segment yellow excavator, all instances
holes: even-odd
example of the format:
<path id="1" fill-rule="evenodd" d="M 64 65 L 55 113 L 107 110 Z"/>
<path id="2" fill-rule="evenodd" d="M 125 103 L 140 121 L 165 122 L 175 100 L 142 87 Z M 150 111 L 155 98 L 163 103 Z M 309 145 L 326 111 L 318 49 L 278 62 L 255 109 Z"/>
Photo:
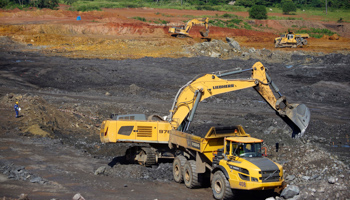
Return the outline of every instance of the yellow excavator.
<path id="1" fill-rule="evenodd" d="M 175 130 L 187 132 L 195 114 L 198 104 L 206 98 L 220 94 L 250 88 L 254 88 L 268 104 L 293 130 L 292 137 L 302 136 L 307 128 L 310 118 L 310 110 L 303 104 L 291 104 L 287 102 L 286 97 L 282 96 L 277 87 L 266 72 L 266 68 L 260 62 L 256 62 L 251 69 L 226 72 L 227 73 L 220 72 L 212 73 L 198 76 L 180 88 L 176 96 L 169 114 L 165 119 L 156 115 L 146 118 L 144 114 L 130 115 L 117 115 L 112 119 L 103 121 L 101 125 L 100 134 L 101 143 L 116 143 L 120 142 L 137 143 L 141 145 L 130 147 L 126 152 L 126 157 L 129 162 L 137 162 L 142 165 L 149 166 L 157 163 L 159 158 L 174 158 L 174 152 L 168 146 L 170 131 Z M 248 71 L 252 73 L 250 78 L 244 79 L 223 79 L 223 77 L 245 72 Z M 278 97 L 277 99 L 270 87 L 277 93 Z"/>
<path id="2" fill-rule="evenodd" d="M 151 116 L 147 119 L 143 114 L 116 115 L 110 120 L 106 120 L 101 123 L 100 138 L 103 143 L 114 143 L 118 142 L 139 143 L 139 145 L 129 148 L 126 152 L 126 159 L 130 162 L 137 162 L 142 165 L 149 166 L 157 163 L 159 158 L 173 158 L 173 176 L 175 182 L 184 183 L 187 188 L 197 188 L 210 182 L 214 198 L 220 200 L 233 198 L 236 190 L 270 190 L 281 191 L 285 185 L 283 175 L 283 167 L 262 155 L 262 144 L 263 140 L 251 137 L 243 130 L 242 126 L 211 127 L 206 133 L 205 138 L 193 134 L 187 133 L 199 103 L 208 97 L 233 91 L 250 88 L 254 88 L 268 104 L 293 130 L 292 137 L 303 135 L 310 121 L 310 110 L 303 104 L 289 104 L 267 73 L 262 63 L 256 62 L 251 69 L 211 73 L 197 76 L 179 89 L 169 114 L 165 119 L 156 115 Z M 252 77 L 245 79 L 224 79 L 224 77 L 250 71 Z M 279 95 L 277 99 L 272 89 Z"/>
<path id="3" fill-rule="evenodd" d="M 171 27 L 168 32 L 172 34 L 173 37 L 177 37 L 181 38 L 190 37 L 189 34 L 190 31 L 193 25 L 200 24 L 204 24 L 205 26 L 206 31 L 200 31 L 200 33 L 202 36 L 203 37 L 208 37 L 209 31 L 209 18 L 199 18 L 197 19 L 193 19 L 188 21 L 185 26 L 179 28 L 177 27 Z"/>

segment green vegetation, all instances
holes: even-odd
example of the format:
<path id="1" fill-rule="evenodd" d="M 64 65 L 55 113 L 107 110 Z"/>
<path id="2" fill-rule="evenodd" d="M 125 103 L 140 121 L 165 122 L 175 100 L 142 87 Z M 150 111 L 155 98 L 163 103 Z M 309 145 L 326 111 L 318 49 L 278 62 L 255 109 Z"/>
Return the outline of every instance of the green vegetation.
<path id="1" fill-rule="evenodd" d="M 78 1 L 76 0 L 63 0 L 64 2 L 65 3 L 69 5 L 71 5 L 76 2 Z"/>
<path id="2" fill-rule="evenodd" d="M 350 22 L 350 1 L 346 0 L 327 0 L 327 15 L 325 15 L 325 4 L 324 0 L 236 0 L 235 5 L 228 5 L 231 0 L 162 0 L 0 0 L 0 8 L 8 9 L 12 9 L 16 8 L 23 9 L 30 7 L 47 8 L 56 9 L 58 5 L 58 2 L 67 4 L 71 6 L 70 10 L 79 11 L 101 10 L 104 8 L 135 8 L 144 7 L 169 9 L 190 10 L 210 10 L 230 12 L 240 11 L 249 11 L 255 5 L 268 7 L 269 13 L 283 13 L 283 6 L 287 3 L 293 3 L 297 7 L 295 14 L 318 15 L 323 17 L 324 21 L 345 22 Z M 214 16 L 204 16 L 202 17 L 219 18 L 232 18 L 229 13 L 220 16 L 217 14 Z M 304 20 L 300 18 L 293 18 L 289 17 L 285 18 L 269 16 L 268 19 Z M 167 17 L 175 17 L 171 15 L 157 12 L 156 15 L 161 15 Z"/>
<path id="3" fill-rule="evenodd" d="M 137 17 L 131 17 L 134 19 L 141 21 L 146 22 L 146 19 L 143 17 L 135 16 Z"/>
<path id="4" fill-rule="evenodd" d="M 235 28 L 237 29 L 241 27 L 240 24 L 243 20 L 242 19 L 234 18 L 236 19 L 223 20 L 219 19 L 215 19 L 209 20 L 209 24 L 215 26 L 226 28 Z"/>
<path id="5" fill-rule="evenodd" d="M 153 21 L 153 23 L 158 24 L 166 24 L 170 22 L 168 21 L 159 19 L 155 21 Z"/>
<path id="6" fill-rule="evenodd" d="M 73 7 L 75 8 L 70 10 L 73 10 L 85 12 L 87 11 L 98 10 L 100 11 L 101 9 L 99 7 L 92 5 L 78 5 L 77 7 Z"/>
<path id="7" fill-rule="evenodd" d="M 267 19 L 267 11 L 265 6 L 261 5 L 256 5 L 252 7 L 251 8 L 249 11 L 249 17 L 255 19 Z"/>
<path id="8" fill-rule="evenodd" d="M 268 16 L 268 19 L 273 20 L 305 20 L 302 18 L 298 18 L 290 17 L 286 17 L 272 16 Z"/>
<path id="9" fill-rule="evenodd" d="M 330 36 L 334 34 L 336 34 L 328 29 L 321 29 L 315 28 L 311 28 L 306 30 L 305 29 L 301 29 L 294 32 L 299 33 L 307 33 L 311 36 L 309 37 L 320 38 L 324 36 L 322 35 L 326 35 Z"/>
<path id="10" fill-rule="evenodd" d="M 285 14 L 289 15 L 291 11 L 292 12 L 296 12 L 297 9 L 295 5 L 292 1 L 288 1 L 284 3 L 282 7 L 283 14 Z"/>
<path id="11" fill-rule="evenodd" d="M 251 30 L 253 28 L 246 22 L 244 22 L 244 26 L 243 27 L 248 30 Z"/>
<path id="12" fill-rule="evenodd" d="M 44 8 L 56 9 L 58 6 L 59 0 L 35 0 L 37 1 L 31 0 L 0 0 L 0 8 L 11 9 L 18 8 L 20 9 L 27 8 L 31 7 Z"/>
<path id="13" fill-rule="evenodd" d="M 290 30 L 289 28 L 288 32 L 290 32 L 290 31 L 295 33 L 298 34 L 302 33 L 306 33 L 310 35 L 310 37 L 317 38 L 322 38 L 324 34 L 325 35 L 331 36 L 332 35 L 337 33 L 331 31 L 328 29 L 323 29 L 315 28 L 305 29 L 305 27 L 301 27 L 298 29 L 294 29 Z M 283 34 L 285 33 L 280 33 Z"/>

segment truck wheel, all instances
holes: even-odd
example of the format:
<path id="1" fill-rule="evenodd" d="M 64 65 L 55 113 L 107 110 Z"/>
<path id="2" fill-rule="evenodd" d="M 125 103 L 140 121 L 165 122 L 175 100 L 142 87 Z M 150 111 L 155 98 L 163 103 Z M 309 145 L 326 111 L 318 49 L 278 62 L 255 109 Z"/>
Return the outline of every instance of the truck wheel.
<path id="1" fill-rule="evenodd" d="M 186 162 L 186 158 L 185 157 L 180 155 L 181 156 L 177 156 L 174 160 L 173 165 L 173 175 L 174 181 L 178 183 L 182 183 L 183 181 L 183 177 L 182 173 L 184 164 Z"/>
<path id="2" fill-rule="evenodd" d="M 216 171 L 213 176 L 212 181 L 211 188 L 212 186 L 213 195 L 215 199 L 220 200 L 232 199 L 234 195 L 229 183 L 222 171 Z"/>
<path id="3" fill-rule="evenodd" d="M 186 186 L 187 187 L 192 189 L 193 188 L 199 187 L 201 184 L 200 177 L 198 173 L 196 173 L 196 162 L 193 160 L 189 160 L 185 162 L 183 176 L 184 182 Z"/>

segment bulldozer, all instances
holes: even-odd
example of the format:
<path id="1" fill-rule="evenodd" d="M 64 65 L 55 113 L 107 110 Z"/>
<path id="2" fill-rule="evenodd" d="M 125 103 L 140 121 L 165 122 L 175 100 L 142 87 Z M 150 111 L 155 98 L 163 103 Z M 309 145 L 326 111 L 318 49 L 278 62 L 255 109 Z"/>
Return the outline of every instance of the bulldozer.
<path id="1" fill-rule="evenodd" d="M 207 38 L 209 34 L 209 18 L 197 18 L 195 19 L 189 20 L 186 24 L 186 25 L 179 28 L 180 27 L 173 27 L 169 28 L 168 32 L 172 34 L 173 37 L 183 38 L 190 37 L 189 33 L 193 25 L 200 24 L 204 24 L 206 30 L 204 31 L 200 31 L 200 33 L 203 38 Z"/>
<path id="2" fill-rule="evenodd" d="M 309 38 L 309 34 L 296 34 L 293 32 L 289 32 L 287 33 L 281 35 L 281 36 L 274 39 L 275 48 L 280 48 L 289 47 L 291 48 L 302 47 L 308 44 L 306 39 Z"/>

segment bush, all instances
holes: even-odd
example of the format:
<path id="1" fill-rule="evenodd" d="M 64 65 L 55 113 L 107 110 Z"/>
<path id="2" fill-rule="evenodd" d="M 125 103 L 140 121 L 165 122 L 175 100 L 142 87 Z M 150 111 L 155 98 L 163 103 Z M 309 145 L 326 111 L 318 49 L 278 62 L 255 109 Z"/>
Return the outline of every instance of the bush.
<path id="1" fill-rule="evenodd" d="M 261 5 L 256 5 L 252 7 L 249 11 L 249 17 L 255 19 L 267 19 L 267 11 L 265 6 Z"/>
<path id="2" fill-rule="evenodd" d="M 202 6 L 196 6 L 196 9 L 199 10 L 215 10 L 215 8 L 209 5 L 204 5 Z"/>
<path id="3" fill-rule="evenodd" d="M 296 7 L 294 3 L 290 1 L 286 2 L 285 2 L 282 7 L 283 14 L 289 14 L 290 12 L 294 12 L 296 11 Z"/>
<path id="4" fill-rule="evenodd" d="M 71 10 L 73 10 L 85 12 L 87 11 L 98 10 L 100 11 L 102 9 L 98 6 L 96 5 L 80 5 L 74 9 Z"/>
<path id="5" fill-rule="evenodd" d="M 64 1 L 66 4 L 71 5 L 76 2 L 78 1 L 76 0 L 64 0 Z"/>
<path id="6" fill-rule="evenodd" d="M 146 22 L 146 19 L 143 17 L 135 16 L 137 17 L 131 17 L 134 19 L 141 21 Z"/>
<path id="7" fill-rule="evenodd" d="M 5 7 L 9 4 L 9 0 L 0 0 L 0 8 L 4 8 Z"/>
<path id="8" fill-rule="evenodd" d="M 38 3 L 37 7 L 40 8 L 47 8 L 54 9 L 58 7 L 58 5 L 59 1 L 57 0 L 39 0 Z"/>

